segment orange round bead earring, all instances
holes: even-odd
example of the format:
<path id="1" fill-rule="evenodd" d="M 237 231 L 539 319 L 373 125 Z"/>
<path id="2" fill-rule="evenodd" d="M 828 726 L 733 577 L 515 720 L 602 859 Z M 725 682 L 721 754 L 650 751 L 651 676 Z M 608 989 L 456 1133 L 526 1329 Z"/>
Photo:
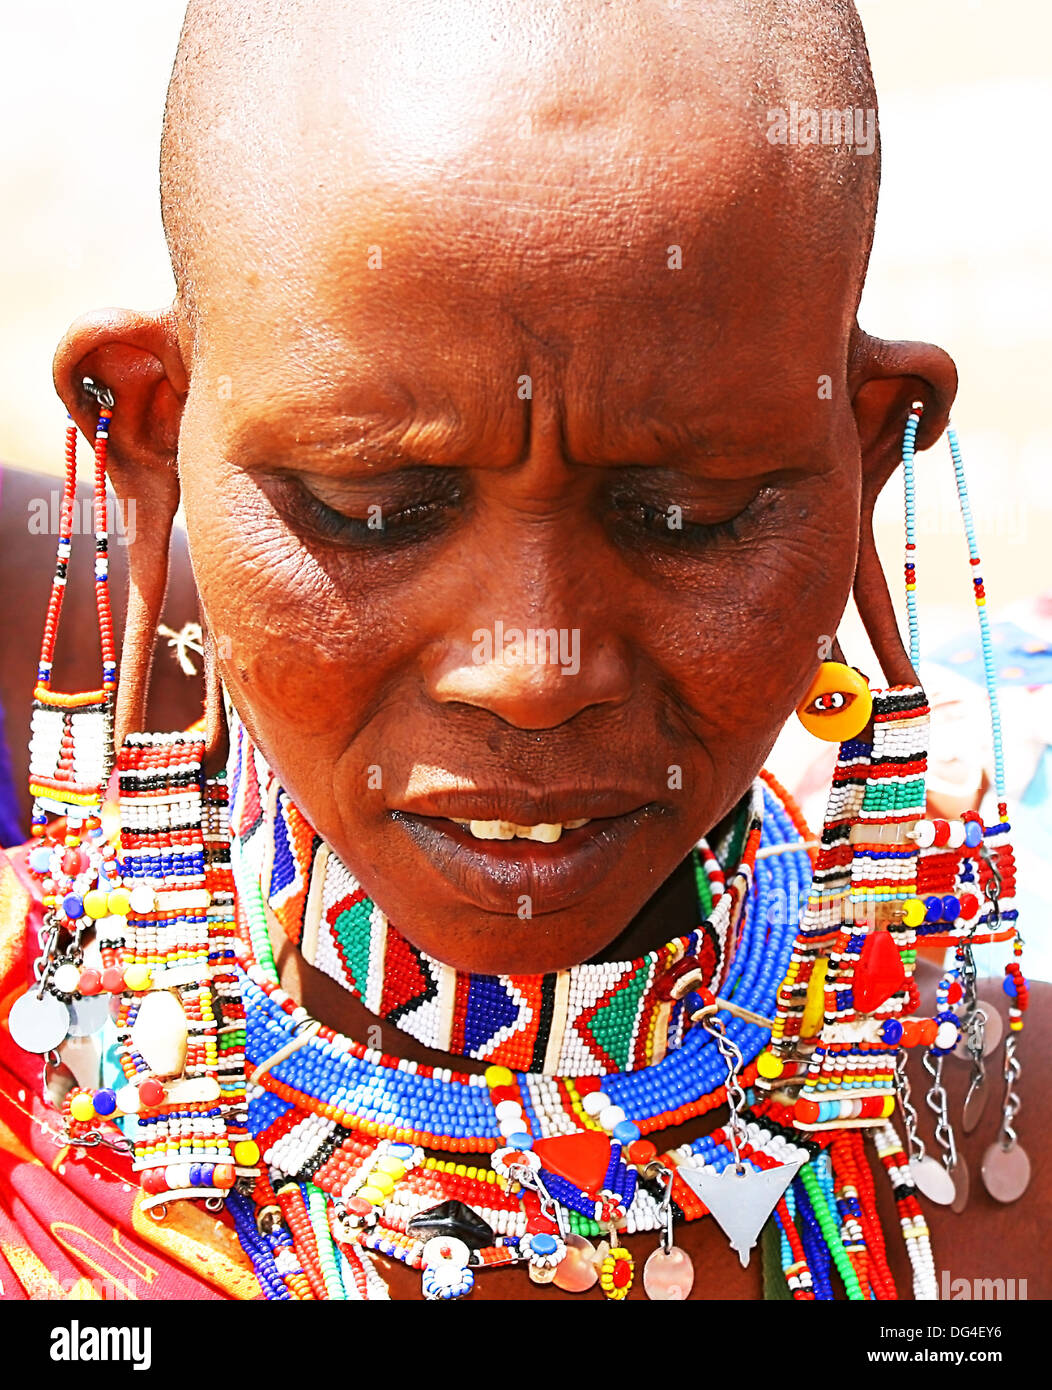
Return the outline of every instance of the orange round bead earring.
<path id="1" fill-rule="evenodd" d="M 796 710 L 797 717 L 808 731 L 820 739 L 833 742 L 841 742 L 857 737 L 865 728 L 871 718 L 873 701 L 867 680 L 860 672 L 840 662 L 825 661 L 820 666 L 814 680 Z"/>

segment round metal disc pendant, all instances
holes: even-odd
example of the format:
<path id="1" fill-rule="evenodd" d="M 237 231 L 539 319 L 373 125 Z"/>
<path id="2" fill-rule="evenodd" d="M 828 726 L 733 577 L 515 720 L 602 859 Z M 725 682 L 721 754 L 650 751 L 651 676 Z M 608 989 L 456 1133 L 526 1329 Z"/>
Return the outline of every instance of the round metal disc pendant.
<path id="1" fill-rule="evenodd" d="M 9 1013 L 9 1029 L 12 1037 L 18 1046 L 29 1052 L 43 1054 L 58 1046 L 67 1036 L 70 1020 L 69 1008 L 53 995 L 46 991 L 39 999 L 34 989 L 15 1002 Z"/>
<path id="2" fill-rule="evenodd" d="M 977 1086 L 970 1089 L 964 1104 L 962 1118 L 962 1126 L 964 1133 L 969 1134 L 975 1130 L 979 1123 L 984 1112 L 989 1094 L 989 1088 L 984 1081 Z"/>
<path id="3" fill-rule="evenodd" d="M 1014 1202 L 1024 1193 L 1030 1181 L 1031 1165 L 1025 1150 L 1017 1143 L 1006 1149 L 995 1141 L 984 1153 L 981 1170 L 984 1184 L 992 1198 L 1004 1203 Z"/>
<path id="4" fill-rule="evenodd" d="M 984 1001 L 977 1004 L 977 1012 L 981 1012 L 985 1019 L 983 1039 L 983 1055 L 988 1056 L 995 1050 L 1003 1037 L 1004 1027 L 1001 1016 L 994 1005 Z M 954 1050 L 954 1055 L 963 1060 L 970 1060 L 963 1033 Z"/>
<path id="5" fill-rule="evenodd" d="M 963 1155 L 958 1151 L 956 1164 L 950 1175 L 954 1185 L 954 1195 L 951 1205 L 951 1210 L 958 1214 L 964 1211 L 968 1203 L 970 1192 L 970 1173 Z"/>
<path id="6" fill-rule="evenodd" d="M 109 995 L 102 994 L 75 999 L 70 1006 L 69 1036 L 76 1038 L 88 1037 L 100 1031 L 109 1017 Z"/>
<path id="7" fill-rule="evenodd" d="M 908 1167 L 913 1181 L 919 1191 L 926 1197 L 940 1205 L 951 1205 L 954 1200 L 956 1192 L 954 1181 L 943 1165 L 931 1156 L 925 1156 L 922 1160 L 910 1159 Z"/>

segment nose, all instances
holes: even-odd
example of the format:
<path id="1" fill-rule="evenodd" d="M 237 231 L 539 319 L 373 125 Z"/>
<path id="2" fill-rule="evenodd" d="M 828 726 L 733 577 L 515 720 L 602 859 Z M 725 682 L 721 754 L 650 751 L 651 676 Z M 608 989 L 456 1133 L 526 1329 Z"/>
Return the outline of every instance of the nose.
<path id="1" fill-rule="evenodd" d="M 430 697 L 441 704 L 463 704 L 485 709 L 513 727 L 535 731 L 557 727 L 589 708 L 618 705 L 628 700 L 633 684 L 630 648 L 617 629 L 614 599 L 592 572 L 591 581 L 581 570 L 581 554 L 577 564 L 567 563 L 565 549 L 560 557 L 532 555 L 532 563 L 510 549 L 480 582 L 476 569 L 473 597 L 460 600 L 455 628 L 431 644 L 425 660 L 425 677 Z"/>
<path id="2" fill-rule="evenodd" d="M 469 642 L 462 637 L 450 641 L 433 665 L 429 679 L 431 697 L 441 703 L 459 703 L 486 709 L 508 724 L 523 729 L 538 730 L 557 727 L 590 707 L 621 704 L 630 691 L 629 667 L 618 642 L 609 637 L 592 639 L 580 628 L 546 627 L 497 619 L 488 626 L 472 630 Z"/>

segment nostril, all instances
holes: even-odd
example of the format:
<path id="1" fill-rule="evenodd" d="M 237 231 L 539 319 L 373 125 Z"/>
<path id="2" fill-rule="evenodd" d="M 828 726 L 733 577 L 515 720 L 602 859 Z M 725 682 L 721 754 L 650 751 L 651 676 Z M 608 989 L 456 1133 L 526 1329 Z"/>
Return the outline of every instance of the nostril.
<path id="1" fill-rule="evenodd" d="M 448 644 L 428 657 L 427 684 L 433 700 L 448 705 L 466 705 L 486 709 L 513 727 L 541 730 L 563 724 L 587 707 L 624 702 L 632 690 L 629 664 L 610 640 L 598 640 L 593 646 L 581 629 L 523 628 L 497 620 L 490 628 L 472 630 L 468 640 Z"/>

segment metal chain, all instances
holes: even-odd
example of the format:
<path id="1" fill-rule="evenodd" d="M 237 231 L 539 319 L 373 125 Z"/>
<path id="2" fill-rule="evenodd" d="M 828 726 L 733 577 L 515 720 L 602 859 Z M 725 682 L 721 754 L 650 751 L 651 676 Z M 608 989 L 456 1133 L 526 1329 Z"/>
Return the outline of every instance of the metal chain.
<path id="1" fill-rule="evenodd" d="M 952 1173 L 957 1164 L 957 1153 L 952 1125 L 949 1120 L 947 1094 L 941 1082 L 944 1056 L 933 1057 L 932 1051 L 927 1050 L 921 1062 L 933 1080 L 925 1099 L 929 1108 L 937 1117 L 935 1132 L 935 1140 L 943 1150 L 943 1163 L 948 1173 Z"/>
<path id="2" fill-rule="evenodd" d="M 917 1131 L 918 1116 L 911 1100 L 911 1087 L 907 1071 L 907 1054 L 904 1048 L 897 1052 L 895 1062 L 895 1081 L 909 1152 L 909 1160 L 919 1162 L 926 1157 L 926 1146 Z"/>
<path id="3" fill-rule="evenodd" d="M 745 1140 L 745 1127 L 740 1114 L 745 1109 L 746 1097 L 738 1081 L 738 1076 L 744 1067 L 744 1059 L 736 1043 L 727 1034 L 725 1024 L 714 1014 L 702 1019 L 703 1026 L 714 1038 L 721 1055 L 727 1067 L 726 1094 L 729 1112 L 726 1130 L 734 1156 L 735 1168 L 740 1170 L 742 1165 L 740 1146 Z"/>
<path id="4" fill-rule="evenodd" d="M 964 1110 L 968 1108 L 973 1096 L 985 1084 L 985 1059 L 984 1055 L 986 1020 L 986 1014 L 978 1007 L 977 974 L 973 952 L 970 943 L 959 948 L 959 955 L 963 995 L 963 1008 L 960 1025 L 961 1035 L 965 1043 L 971 1065 L 970 1079 L 964 1103 Z"/>
<path id="5" fill-rule="evenodd" d="M 49 909 L 45 914 L 37 934 L 40 953 L 34 965 L 34 975 L 38 982 L 36 998 L 41 999 L 54 967 L 61 927 L 56 914 Z"/>
<path id="6" fill-rule="evenodd" d="M 1016 1144 L 1018 1138 L 1014 1129 L 1014 1120 L 1021 1106 L 1021 1099 L 1015 1088 L 1021 1073 L 1021 1063 L 1016 1055 L 1017 1035 L 1010 1032 L 1005 1042 L 1003 1071 L 1005 1086 L 1002 1108 L 1002 1123 L 999 1137 L 1001 1148 L 1008 1150 Z"/>
<path id="7" fill-rule="evenodd" d="M 539 1172 L 532 1174 L 533 1184 L 541 1200 L 541 1210 L 548 1220 L 555 1222 L 561 1239 L 565 1241 L 570 1233 L 566 1214 L 561 1204 L 556 1201 L 548 1191 Z"/>
<path id="8" fill-rule="evenodd" d="M 991 876 L 985 888 L 985 895 L 992 905 L 993 910 L 991 917 L 986 924 L 985 930 L 996 930 L 1000 923 L 1001 917 L 999 901 L 1003 879 L 998 867 L 995 857 L 984 840 L 980 846 L 980 854 L 988 866 Z"/>

